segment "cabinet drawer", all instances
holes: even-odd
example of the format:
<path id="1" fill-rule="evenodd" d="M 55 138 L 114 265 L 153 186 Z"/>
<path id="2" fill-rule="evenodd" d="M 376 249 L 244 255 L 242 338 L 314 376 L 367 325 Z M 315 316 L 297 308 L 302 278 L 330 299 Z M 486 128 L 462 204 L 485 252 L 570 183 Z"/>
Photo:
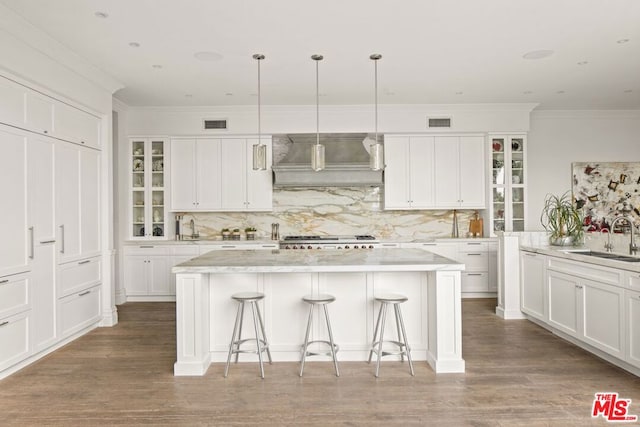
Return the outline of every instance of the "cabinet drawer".
<path id="1" fill-rule="evenodd" d="M 459 243 L 458 251 L 462 252 L 487 252 L 488 250 L 488 243 L 484 242 L 465 242 L 463 243 Z"/>
<path id="2" fill-rule="evenodd" d="M 29 352 L 29 331 L 30 311 L 0 320 L 0 348 L 0 371 L 20 361 L 28 356 Z"/>
<path id="3" fill-rule="evenodd" d="M 198 247 L 196 246 L 177 246 L 172 248 L 172 255 L 181 256 L 190 256 L 194 257 L 199 255 L 200 252 Z"/>
<path id="4" fill-rule="evenodd" d="M 488 292 L 488 274 L 485 272 L 462 272 L 461 277 L 461 292 Z"/>
<path id="5" fill-rule="evenodd" d="M 99 320 L 100 316 L 100 292 L 101 286 L 97 286 L 68 296 L 58 301 L 61 332 L 63 337 L 74 333 L 86 327 Z"/>
<path id="6" fill-rule="evenodd" d="M 601 266 L 599 266 L 553 257 L 548 257 L 548 269 L 600 282 L 619 286 L 623 286 L 623 278 L 622 280 L 623 271 Z"/>
<path id="7" fill-rule="evenodd" d="M 485 252 L 461 252 L 458 256 L 458 261 L 464 263 L 466 267 L 466 271 L 488 271 L 488 254 Z"/>
<path id="8" fill-rule="evenodd" d="M 627 281 L 629 289 L 640 291 L 640 273 L 628 273 L 628 281 Z"/>
<path id="9" fill-rule="evenodd" d="M 29 308 L 29 281 L 27 275 L 23 274 L 5 277 L 0 279 L 0 318 L 8 316 L 25 310 Z"/>
<path id="10" fill-rule="evenodd" d="M 124 255 L 139 255 L 144 256 L 167 255 L 171 255 L 171 247 L 167 246 L 141 245 L 137 246 L 125 246 L 123 250 Z M 197 248 L 193 248 L 196 250 L 197 254 Z"/>
<path id="11" fill-rule="evenodd" d="M 60 270 L 59 297 L 63 297 L 82 290 L 99 283 L 101 279 L 101 259 L 98 257 L 65 264 L 60 266 Z"/>

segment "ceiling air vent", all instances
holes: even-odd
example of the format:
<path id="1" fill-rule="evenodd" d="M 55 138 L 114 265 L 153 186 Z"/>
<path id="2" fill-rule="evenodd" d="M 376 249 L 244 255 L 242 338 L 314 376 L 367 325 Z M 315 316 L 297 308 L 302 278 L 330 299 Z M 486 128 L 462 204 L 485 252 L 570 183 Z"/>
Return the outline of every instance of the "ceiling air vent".
<path id="1" fill-rule="evenodd" d="M 444 118 L 440 117 L 442 118 L 428 118 L 428 128 L 451 128 L 451 118 Z"/>
<path id="2" fill-rule="evenodd" d="M 204 119 L 203 122 L 203 129 L 206 130 L 227 130 L 228 128 L 228 123 L 227 119 Z"/>

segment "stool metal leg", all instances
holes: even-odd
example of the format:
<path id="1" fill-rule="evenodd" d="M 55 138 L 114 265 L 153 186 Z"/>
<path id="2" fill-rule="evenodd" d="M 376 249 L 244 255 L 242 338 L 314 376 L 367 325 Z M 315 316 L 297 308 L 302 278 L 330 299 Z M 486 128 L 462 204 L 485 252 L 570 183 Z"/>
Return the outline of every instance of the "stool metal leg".
<path id="1" fill-rule="evenodd" d="M 229 351 L 226 365 L 224 373 L 224 377 L 227 378 L 230 363 L 233 352 L 233 348 L 236 340 L 236 334 L 238 329 L 240 316 L 241 316 L 242 308 L 240 308 L 244 306 L 244 303 L 240 303 L 238 306 L 237 313 L 234 325 L 233 334 L 232 332 L 231 342 L 229 346 Z M 236 363 L 237 361 L 237 357 L 238 353 L 236 353 Z"/>
<path id="2" fill-rule="evenodd" d="M 332 356 L 334 364 L 336 375 L 338 377 L 340 376 L 338 366 L 336 355 L 335 347 L 333 338 L 332 331 L 329 318 L 327 306 L 325 303 L 323 306 L 328 330 L 329 338 L 331 349 Z"/>
<path id="3" fill-rule="evenodd" d="M 240 308 L 241 308 L 240 312 L 239 327 L 238 337 L 238 341 L 240 341 L 242 333 L 244 314 L 245 303 L 243 300 L 240 304 Z M 236 352 L 235 357 L 235 363 L 238 363 L 239 353 L 240 352 Z M 238 347 L 237 349 L 239 350 L 240 343 L 238 343 Z"/>
<path id="4" fill-rule="evenodd" d="M 270 364 L 272 364 L 272 359 L 269 346 L 267 341 L 265 329 L 258 302 L 256 302 L 255 305 L 262 333 L 262 337 L 264 341 L 268 358 Z"/>
<path id="5" fill-rule="evenodd" d="M 394 304 L 394 311 L 396 323 L 396 328 L 397 332 L 398 342 L 402 344 L 399 345 L 400 351 L 401 361 L 404 362 L 404 353 L 402 353 L 403 348 L 402 348 L 405 343 L 406 345 L 406 341 L 402 339 L 401 331 L 400 326 L 399 312 L 398 307 L 399 309 L 398 304 Z"/>
<path id="6" fill-rule="evenodd" d="M 260 338 L 258 326 L 258 322 L 256 308 L 256 302 L 251 300 L 251 305 L 253 317 L 256 340 L 257 350 L 259 359 L 260 369 L 260 374 L 262 379 L 264 379 L 264 373 L 262 353 L 261 343 Z"/>
<path id="7" fill-rule="evenodd" d="M 414 376 L 414 370 L 411 357 L 410 348 L 408 342 L 405 328 L 402 315 L 400 309 L 399 305 L 396 304 L 395 306 L 400 322 L 402 333 L 404 338 L 403 340 L 410 368 L 411 375 Z"/>
<path id="8" fill-rule="evenodd" d="M 299 376 L 302 377 L 305 363 L 308 345 L 311 326 L 312 325 L 313 311 L 314 306 L 310 305 L 309 309 L 309 313 L 306 332 L 305 337 L 304 343 L 302 347 L 302 353 L 301 366 Z"/>
<path id="9" fill-rule="evenodd" d="M 377 355 L 377 362 L 376 366 L 375 377 L 379 377 L 379 370 L 382 353 L 383 341 L 387 311 L 387 304 L 383 301 L 384 310 L 382 313 L 382 318 L 381 325 L 380 336 Z"/>
<path id="10" fill-rule="evenodd" d="M 376 323 L 376 325 L 374 330 L 374 334 L 372 342 L 371 349 L 369 355 L 367 364 L 368 363 L 370 363 L 372 358 L 373 351 L 374 345 L 375 347 L 376 338 L 378 334 L 380 323 L 382 316 L 382 311 L 384 306 L 385 305 L 381 303 Z"/>

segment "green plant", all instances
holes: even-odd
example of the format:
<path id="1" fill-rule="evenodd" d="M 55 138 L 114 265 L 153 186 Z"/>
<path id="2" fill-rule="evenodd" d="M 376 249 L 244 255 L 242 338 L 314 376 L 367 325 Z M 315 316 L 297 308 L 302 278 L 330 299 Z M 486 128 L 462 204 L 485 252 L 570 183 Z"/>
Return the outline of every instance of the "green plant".
<path id="1" fill-rule="evenodd" d="M 254 233 L 258 230 L 254 227 L 247 227 L 246 229 L 245 227 L 245 232 L 254 232 Z"/>
<path id="2" fill-rule="evenodd" d="M 224 228 L 220 231 L 222 232 L 225 233 L 223 232 L 228 232 L 230 231 L 229 228 Z"/>
<path id="3" fill-rule="evenodd" d="M 547 194 L 545 198 L 540 220 L 542 225 L 546 231 L 550 232 L 550 243 L 556 245 L 581 244 L 583 233 L 583 220 L 581 211 L 577 208 L 573 202 L 569 190 L 560 196 L 551 194 Z"/>

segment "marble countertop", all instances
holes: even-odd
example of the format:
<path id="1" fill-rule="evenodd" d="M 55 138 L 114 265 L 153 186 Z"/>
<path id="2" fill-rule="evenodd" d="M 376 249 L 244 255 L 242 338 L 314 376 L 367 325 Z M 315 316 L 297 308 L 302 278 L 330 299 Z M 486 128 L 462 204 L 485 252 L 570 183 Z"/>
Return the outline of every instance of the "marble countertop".
<path id="1" fill-rule="evenodd" d="M 438 255 L 418 249 L 399 249 L 395 248 L 358 251 L 354 250 L 347 251 L 341 250 L 304 251 L 270 250 L 213 251 L 173 267 L 172 273 L 244 273 L 335 272 L 377 272 L 426 271 L 444 270 L 451 271 L 461 271 L 465 269 L 465 265 Z"/>
<path id="2" fill-rule="evenodd" d="M 196 240 L 187 239 L 183 240 L 134 240 L 124 241 L 125 245 L 253 245 L 257 244 L 261 245 L 272 244 L 278 245 L 280 242 L 268 239 L 244 240 L 223 240 L 220 238 L 205 238 Z M 402 238 L 392 239 L 381 239 L 380 243 L 425 243 L 448 242 L 471 242 L 475 241 L 486 242 L 497 241 L 497 238 L 486 238 L 445 238 L 423 239 Z"/>
<path id="3" fill-rule="evenodd" d="M 613 268 L 626 270 L 634 272 L 640 272 L 640 261 L 636 262 L 623 261 L 597 257 L 597 256 L 586 255 L 580 252 L 590 251 L 591 249 L 585 246 L 570 246 L 566 247 L 546 245 L 520 245 L 521 250 L 538 253 L 551 256 L 563 258 L 581 262 Z M 615 253 L 624 256 L 630 256 L 626 253 Z"/>

